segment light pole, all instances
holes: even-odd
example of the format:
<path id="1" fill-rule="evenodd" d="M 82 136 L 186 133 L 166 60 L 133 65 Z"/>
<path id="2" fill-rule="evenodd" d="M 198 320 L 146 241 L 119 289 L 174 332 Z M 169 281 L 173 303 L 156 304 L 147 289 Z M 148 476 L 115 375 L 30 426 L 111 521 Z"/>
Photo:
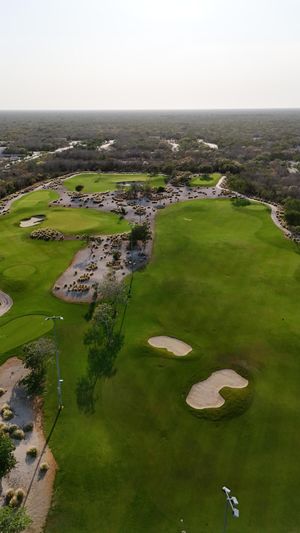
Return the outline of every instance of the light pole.
<path id="1" fill-rule="evenodd" d="M 57 383 L 58 403 L 59 409 L 62 409 L 63 405 L 62 404 L 62 387 L 63 379 L 61 379 L 60 371 L 59 358 L 59 351 L 57 333 L 57 329 L 56 324 L 57 320 L 63 320 L 63 316 L 49 316 L 51 317 L 46 317 L 45 320 L 53 320 L 54 330 L 55 347 L 56 351 L 56 359 L 57 379 Z"/>
<path id="2" fill-rule="evenodd" d="M 222 489 L 226 496 L 225 512 L 224 517 L 223 533 L 226 533 L 227 529 L 227 523 L 228 509 L 230 505 L 232 513 L 232 514 L 234 518 L 238 518 L 239 516 L 239 510 L 234 506 L 238 505 L 238 501 L 236 497 L 234 496 L 230 496 L 231 490 L 225 486 L 223 486 Z"/>

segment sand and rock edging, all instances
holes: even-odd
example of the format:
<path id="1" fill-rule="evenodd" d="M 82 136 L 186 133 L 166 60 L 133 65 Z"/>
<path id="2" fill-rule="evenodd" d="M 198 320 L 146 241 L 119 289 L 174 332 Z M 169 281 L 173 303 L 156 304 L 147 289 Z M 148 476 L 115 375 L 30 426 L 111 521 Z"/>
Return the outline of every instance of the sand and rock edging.
<path id="1" fill-rule="evenodd" d="M 7 294 L 0 290 L 0 317 L 2 316 L 9 311 L 13 304 L 13 301 L 11 297 Z"/>
<path id="2" fill-rule="evenodd" d="M 249 381 L 238 374 L 238 373 L 231 369 L 223 369 L 212 373 L 207 379 L 193 385 L 187 395 L 186 402 L 189 406 L 195 409 L 219 408 L 224 405 L 225 400 L 219 393 L 224 387 L 235 388 L 244 388 L 248 386 Z"/>
<path id="3" fill-rule="evenodd" d="M 176 338 L 167 336 L 156 336 L 148 339 L 148 343 L 153 347 L 163 349 L 165 349 L 171 353 L 176 356 L 185 356 L 192 351 L 192 347 L 186 343 Z"/>
<path id="4" fill-rule="evenodd" d="M 31 480 L 41 453 L 46 442 L 42 426 L 42 413 L 40 407 L 36 405 L 28 398 L 24 389 L 19 385 L 19 381 L 25 377 L 27 373 L 22 361 L 16 357 L 12 357 L 0 366 L 0 387 L 4 389 L 4 393 L 1 397 L 0 405 L 9 404 L 14 416 L 7 422 L 0 417 L 1 423 L 17 425 L 22 429 L 32 422 L 32 431 L 24 431 L 24 438 L 12 440 L 16 447 L 14 453 L 18 463 L 2 481 L 2 493 L 0 493 L 0 505 L 4 505 L 5 495 L 9 488 L 14 490 L 21 488 L 26 494 L 30 484 Z M 54 480 L 57 466 L 50 449 L 47 447 L 42 456 L 41 463 L 47 463 L 49 467 L 48 471 L 43 473 L 39 470 L 36 475 L 26 502 L 26 509 L 33 523 L 26 529 L 27 533 L 39 533 L 43 531 L 51 504 Z M 37 458 L 27 456 L 27 451 L 33 447 L 37 449 Z"/>

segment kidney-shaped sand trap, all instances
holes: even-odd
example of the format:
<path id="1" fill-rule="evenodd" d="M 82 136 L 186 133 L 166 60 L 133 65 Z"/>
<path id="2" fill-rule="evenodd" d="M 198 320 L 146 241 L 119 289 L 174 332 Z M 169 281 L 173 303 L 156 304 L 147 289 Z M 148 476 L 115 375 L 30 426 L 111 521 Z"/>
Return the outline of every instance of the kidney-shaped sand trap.
<path id="1" fill-rule="evenodd" d="M 184 342 L 175 338 L 166 336 L 155 336 L 157 337 L 152 337 L 148 339 L 148 343 L 152 346 L 156 348 L 162 348 L 166 349 L 170 352 L 177 356 L 184 356 L 192 351 L 192 347 Z"/>
<path id="2" fill-rule="evenodd" d="M 192 407 L 196 409 L 213 408 L 221 407 L 225 402 L 224 398 L 219 393 L 220 390 L 225 387 L 236 388 L 245 388 L 248 384 L 248 380 L 242 377 L 233 370 L 229 369 L 225 369 L 219 371 L 213 372 L 210 377 L 205 380 L 193 385 L 185 401 Z"/>
<path id="3" fill-rule="evenodd" d="M 29 227 L 31 227 L 39 224 L 45 220 L 45 215 L 35 215 L 37 216 L 33 216 L 30 218 L 24 219 L 20 221 L 20 227 L 24 228 Z"/>

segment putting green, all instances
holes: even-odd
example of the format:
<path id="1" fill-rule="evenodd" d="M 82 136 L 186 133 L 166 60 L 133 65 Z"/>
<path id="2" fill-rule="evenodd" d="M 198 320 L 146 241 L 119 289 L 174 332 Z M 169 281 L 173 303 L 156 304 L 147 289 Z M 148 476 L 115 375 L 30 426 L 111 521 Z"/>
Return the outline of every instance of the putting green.
<path id="1" fill-rule="evenodd" d="M 30 219 L 29 213 L 42 212 L 47 218 L 36 227 L 20 228 L 23 234 L 29 234 L 34 230 L 49 227 L 60 231 L 66 234 L 78 234 L 82 233 L 91 234 L 106 234 L 119 233 L 130 230 L 127 222 L 118 218 L 115 214 L 100 212 L 95 209 L 49 207 L 48 203 L 58 198 L 58 195 L 52 191 L 45 190 L 31 193 L 23 197 L 15 202 L 12 207 L 12 213 L 22 213 L 22 219 L 23 215 L 26 211 L 26 217 Z"/>
<path id="2" fill-rule="evenodd" d="M 216 185 L 221 177 L 221 174 L 217 172 L 207 175 L 202 175 L 194 177 L 191 181 L 190 184 L 192 186 L 211 187 Z"/>
<path id="3" fill-rule="evenodd" d="M 53 326 L 51 321 L 45 321 L 45 316 L 33 315 L 29 315 L 27 316 L 23 316 L 12 320 L 1 327 L 0 328 L 0 340 L 1 352 L 5 353 L 34 339 L 49 332 Z"/>
<path id="4" fill-rule="evenodd" d="M 83 193 L 105 192 L 117 189 L 118 184 L 136 182 L 149 182 L 152 187 L 165 186 L 164 176 L 160 175 L 152 177 L 144 173 L 136 174 L 122 174 L 90 173 L 82 173 L 64 181 L 64 185 L 70 190 L 75 191 L 77 185 L 83 185 Z"/>

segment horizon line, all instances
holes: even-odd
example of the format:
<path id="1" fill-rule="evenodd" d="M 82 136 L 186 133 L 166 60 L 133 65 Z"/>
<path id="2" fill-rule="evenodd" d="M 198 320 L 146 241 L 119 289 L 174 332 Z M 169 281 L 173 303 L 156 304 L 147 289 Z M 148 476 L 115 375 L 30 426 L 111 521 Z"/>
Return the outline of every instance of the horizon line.
<path id="1" fill-rule="evenodd" d="M 173 112 L 202 111 L 200 112 L 209 111 L 276 111 L 285 110 L 296 111 L 300 110 L 300 106 L 298 107 L 238 107 L 234 108 L 232 107 L 198 108 L 111 108 L 107 109 L 79 108 L 27 108 L 23 109 L 19 108 L 0 109 L 0 113 L 5 112 L 162 112 Z"/>

